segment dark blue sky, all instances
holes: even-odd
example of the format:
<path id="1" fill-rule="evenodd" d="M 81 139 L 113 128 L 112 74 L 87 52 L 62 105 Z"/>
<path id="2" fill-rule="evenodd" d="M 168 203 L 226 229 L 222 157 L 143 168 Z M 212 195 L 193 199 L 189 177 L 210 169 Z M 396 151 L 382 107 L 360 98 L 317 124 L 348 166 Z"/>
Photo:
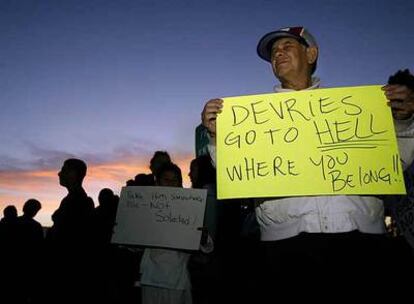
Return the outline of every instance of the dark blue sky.
<path id="1" fill-rule="evenodd" d="M 125 160 L 129 157 L 146 158 L 157 149 L 168 150 L 173 156 L 193 154 L 194 128 L 200 121 L 200 113 L 205 102 L 210 98 L 271 92 L 275 81 L 269 65 L 256 55 L 256 44 L 263 34 L 281 27 L 292 25 L 304 25 L 315 35 L 320 47 L 317 75 L 325 87 L 348 86 L 385 83 L 389 75 L 402 68 L 413 69 L 414 45 L 414 2 L 409 0 L 348 1 L 267 1 L 261 0 L 243 1 L 125 1 L 84 1 L 14 1 L 0 0 L 0 173 L 27 170 L 57 169 L 68 155 L 75 155 L 95 164 Z M 0 198 L 7 193 L 4 174 L 0 176 Z"/>

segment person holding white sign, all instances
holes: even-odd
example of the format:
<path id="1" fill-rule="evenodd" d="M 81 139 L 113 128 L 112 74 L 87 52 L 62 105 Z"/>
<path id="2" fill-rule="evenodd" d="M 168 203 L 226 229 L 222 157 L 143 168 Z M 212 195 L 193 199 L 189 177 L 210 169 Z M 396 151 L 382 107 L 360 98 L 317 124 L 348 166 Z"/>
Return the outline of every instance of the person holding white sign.
<path id="1" fill-rule="evenodd" d="M 382 260 L 385 246 L 384 207 L 381 199 L 374 196 L 339 195 L 335 196 L 315 196 L 259 199 L 255 210 L 261 233 L 261 239 L 264 251 L 263 284 L 262 294 L 273 292 L 276 285 L 278 293 L 286 292 L 293 283 L 296 287 L 318 286 L 323 283 L 342 290 L 346 288 L 344 284 L 349 279 L 381 283 L 383 276 Z M 263 36 L 258 43 L 257 50 L 259 57 L 270 63 L 275 76 L 280 82 L 280 86 L 274 86 L 274 92 L 285 92 L 316 89 L 320 87 L 320 79 L 312 76 L 316 69 L 319 52 L 319 47 L 314 37 L 302 26 L 278 29 Z M 404 85 L 385 85 L 383 89 L 393 113 L 402 158 L 403 166 L 407 167 L 412 161 L 414 153 L 414 131 L 412 118 L 414 110 L 414 92 Z M 209 100 L 205 105 L 202 114 L 202 123 L 204 128 L 197 127 L 197 132 L 207 132 L 210 139 L 208 151 L 215 160 L 216 120 L 223 107 L 223 100 L 217 98 Z M 203 151 L 202 147 L 196 147 L 197 151 Z M 195 138 L 202 138 L 199 133 Z"/>
<path id="2" fill-rule="evenodd" d="M 188 304 L 192 303 L 190 275 L 187 266 L 190 254 L 182 251 L 167 249 L 146 248 L 144 252 L 140 265 L 142 292 L 142 304 L 162 303 L 169 304 Z M 158 186 L 177 187 L 182 187 L 182 177 L 180 168 L 176 165 L 172 163 L 165 163 L 156 173 L 155 178 Z"/>

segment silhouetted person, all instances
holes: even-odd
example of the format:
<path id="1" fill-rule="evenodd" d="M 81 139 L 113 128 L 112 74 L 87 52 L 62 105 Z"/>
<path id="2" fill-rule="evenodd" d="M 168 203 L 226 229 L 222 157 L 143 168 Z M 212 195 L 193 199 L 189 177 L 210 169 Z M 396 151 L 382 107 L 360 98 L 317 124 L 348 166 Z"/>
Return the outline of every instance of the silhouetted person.
<path id="1" fill-rule="evenodd" d="M 18 215 L 16 207 L 13 205 L 7 205 L 3 210 L 3 217 L 0 221 L 0 236 L 2 247 L 11 245 L 11 244 L 15 243 L 17 230 L 16 229 L 17 219 Z"/>
<path id="2" fill-rule="evenodd" d="M 215 235 L 216 235 L 218 215 L 215 184 L 216 182 L 216 171 L 214 167 L 211 162 L 211 158 L 208 154 L 206 155 L 202 155 L 192 160 L 190 165 L 190 169 L 189 176 L 192 184 L 192 188 L 201 189 L 206 189 L 208 190 L 207 194 L 206 207 L 203 226 L 207 228 L 210 235 L 215 241 Z"/>
<path id="3" fill-rule="evenodd" d="M 58 175 L 60 184 L 68 190 L 68 194 L 62 201 L 59 207 L 52 215 L 53 225 L 50 230 L 47 238 L 50 243 L 53 256 L 51 257 L 52 267 L 52 281 L 54 296 L 51 300 L 56 303 L 63 302 L 78 302 L 80 298 L 88 302 L 92 300 L 91 284 L 94 258 L 92 249 L 92 230 L 94 206 L 93 200 L 88 196 L 82 186 L 83 180 L 86 175 L 87 167 L 84 161 L 77 159 L 67 159 L 64 163 Z"/>
<path id="4" fill-rule="evenodd" d="M 217 200 L 216 193 L 216 170 L 212 162 L 210 155 L 201 155 L 191 161 L 189 175 L 193 188 L 207 189 L 206 207 L 204 217 L 203 225 L 207 230 L 209 235 L 214 241 L 214 252 L 209 254 L 204 260 L 192 258 L 191 268 L 193 284 L 193 295 L 198 301 L 217 302 L 222 301 L 227 298 L 232 298 L 234 293 L 241 288 L 245 293 L 250 287 L 251 283 L 250 279 L 254 277 L 252 270 L 257 264 L 249 261 L 257 261 L 255 254 L 257 250 L 256 242 L 249 242 L 241 237 L 241 228 L 245 229 L 249 228 L 244 223 L 245 216 L 241 212 L 246 210 L 241 208 L 241 200 Z M 199 253 L 197 257 L 204 256 Z M 205 230 L 202 235 L 205 237 Z"/>
<path id="5" fill-rule="evenodd" d="M 222 203 L 217 201 L 216 196 L 216 171 L 214 167 L 211 163 L 211 159 L 208 154 L 199 156 L 191 161 L 189 175 L 193 189 L 207 189 L 206 205 L 205 209 L 201 242 L 203 245 L 207 240 L 208 235 L 213 240 L 214 246 L 214 251 L 207 254 L 202 251 L 193 254 L 189 263 L 189 270 L 191 275 L 193 299 L 195 303 L 213 303 L 218 302 L 219 298 L 218 293 L 219 279 L 224 276 L 220 272 L 228 268 L 220 267 L 221 260 L 217 254 L 217 238 L 216 240 L 219 213 L 223 208 Z M 223 286 L 228 287 L 225 283 Z"/>
<path id="6" fill-rule="evenodd" d="M 17 225 L 18 213 L 16 207 L 13 205 L 7 205 L 3 210 L 3 217 L 0 221 L 0 244 L 1 248 L 0 253 L 2 257 L 2 260 L 6 259 L 15 259 L 15 254 L 17 250 L 18 238 L 18 229 Z"/>
<path id="7" fill-rule="evenodd" d="M 90 237 L 91 219 L 93 214 L 94 206 L 93 200 L 88 196 L 82 186 L 83 180 L 86 175 L 87 167 L 83 161 L 78 159 L 69 159 L 65 161 L 63 166 L 58 174 L 60 185 L 64 187 L 68 190 L 68 195 L 62 201 L 58 209 L 52 214 L 53 225 L 50 230 L 50 237 L 52 241 L 60 245 L 71 246 L 74 244 L 87 243 Z"/>
<path id="8" fill-rule="evenodd" d="M 0 221 L 0 255 L 1 259 L 0 284 L 0 294 L 1 302 L 5 301 L 7 303 L 21 303 L 21 298 L 18 294 L 19 281 L 17 273 L 19 260 L 17 256 L 18 250 L 17 246 L 18 242 L 17 215 L 18 215 L 16 207 L 13 205 L 8 205 L 3 210 L 3 217 Z"/>
<path id="9" fill-rule="evenodd" d="M 44 239 L 43 234 L 43 229 L 40 223 L 34 219 L 36 215 L 41 208 L 41 204 L 38 200 L 34 199 L 30 199 L 26 201 L 23 207 L 23 215 L 18 217 L 19 235 L 19 241 L 25 245 L 32 247 L 33 246 L 40 246 L 43 242 Z"/>
<path id="10" fill-rule="evenodd" d="M 43 280 L 42 276 L 43 272 L 43 246 L 44 244 L 43 229 L 40 223 L 34 219 L 36 215 L 41 208 L 41 203 L 35 199 L 30 199 L 23 205 L 23 215 L 17 218 L 18 228 L 18 251 L 17 256 L 19 260 L 18 265 L 19 289 L 19 293 L 24 303 L 33 303 L 40 300 L 40 296 L 39 291 Z"/>
<path id="11" fill-rule="evenodd" d="M 111 245 L 111 240 L 115 223 L 116 214 L 118 205 L 119 197 L 114 194 L 112 190 L 108 188 L 104 188 L 99 192 L 98 199 L 99 204 L 94 211 L 94 242 L 97 244 L 95 257 L 96 265 L 96 282 L 98 289 L 97 302 L 102 303 L 118 303 L 121 296 L 116 284 L 115 277 L 117 276 L 119 264 L 116 245 Z"/>
<path id="12" fill-rule="evenodd" d="M 118 204 L 119 196 L 114 195 L 113 191 L 109 188 L 105 188 L 100 191 L 98 198 L 99 205 L 95 209 L 95 231 L 96 229 L 95 237 L 95 241 L 98 241 L 102 245 L 109 245 L 110 243 L 113 231 Z"/>

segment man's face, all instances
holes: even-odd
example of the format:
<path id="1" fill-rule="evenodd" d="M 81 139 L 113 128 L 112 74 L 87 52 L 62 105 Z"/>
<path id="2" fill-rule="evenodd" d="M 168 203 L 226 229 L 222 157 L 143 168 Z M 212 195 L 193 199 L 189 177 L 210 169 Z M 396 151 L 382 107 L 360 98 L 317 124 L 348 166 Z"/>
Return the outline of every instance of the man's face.
<path id="1" fill-rule="evenodd" d="M 271 54 L 271 62 L 273 71 L 275 75 L 278 79 L 285 79 L 289 80 L 293 79 L 299 75 L 307 74 L 310 73 L 310 65 L 306 47 L 293 38 L 280 38 L 273 44 Z"/>
<path id="2" fill-rule="evenodd" d="M 59 181 L 60 185 L 65 187 L 72 184 L 75 179 L 76 179 L 76 175 L 73 169 L 72 171 L 68 166 L 64 165 L 63 166 L 58 174 L 59 178 Z"/>

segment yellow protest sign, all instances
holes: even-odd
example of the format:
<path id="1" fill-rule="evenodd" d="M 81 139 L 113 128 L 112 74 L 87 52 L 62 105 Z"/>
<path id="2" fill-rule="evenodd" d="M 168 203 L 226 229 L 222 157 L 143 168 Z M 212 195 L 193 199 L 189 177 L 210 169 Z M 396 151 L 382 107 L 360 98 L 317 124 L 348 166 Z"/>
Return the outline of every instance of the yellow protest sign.
<path id="1" fill-rule="evenodd" d="M 281 196 L 359 194 L 405 194 L 403 176 L 391 112 L 380 86 L 361 86 L 280 93 L 224 98 L 223 111 L 217 117 L 217 164 L 218 198 L 266 197 Z"/>

